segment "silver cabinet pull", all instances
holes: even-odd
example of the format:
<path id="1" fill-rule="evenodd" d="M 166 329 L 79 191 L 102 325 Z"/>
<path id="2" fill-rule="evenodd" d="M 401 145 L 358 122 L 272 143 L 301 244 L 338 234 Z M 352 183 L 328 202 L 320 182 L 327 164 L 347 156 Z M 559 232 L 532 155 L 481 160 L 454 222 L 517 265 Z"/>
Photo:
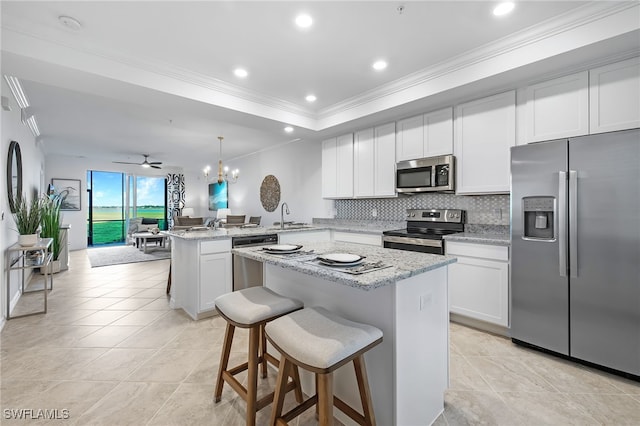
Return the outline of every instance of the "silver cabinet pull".
<path id="1" fill-rule="evenodd" d="M 571 277 L 578 277 L 578 226 L 577 222 L 578 213 L 577 209 L 578 201 L 578 172 L 570 169 L 569 174 L 569 238 L 570 248 L 569 252 L 570 256 L 570 261 L 569 265 Z"/>
<path id="2" fill-rule="evenodd" d="M 557 231 L 559 259 L 559 272 L 561 277 L 567 277 L 567 216 L 567 173 L 563 171 L 559 171 L 558 190 L 558 198 L 557 223 L 558 231 Z"/>

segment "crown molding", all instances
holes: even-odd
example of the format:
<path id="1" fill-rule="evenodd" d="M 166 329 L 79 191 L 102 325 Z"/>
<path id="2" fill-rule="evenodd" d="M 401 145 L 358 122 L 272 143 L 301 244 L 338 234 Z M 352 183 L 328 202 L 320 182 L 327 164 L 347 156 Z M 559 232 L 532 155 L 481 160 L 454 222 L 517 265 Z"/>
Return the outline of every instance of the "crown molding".
<path id="1" fill-rule="evenodd" d="M 170 78 L 217 93 L 279 110 L 285 113 L 292 114 L 313 120 L 317 117 L 312 110 L 282 99 L 264 94 L 230 83 L 165 62 L 126 55 L 116 51 L 96 48 L 89 49 L 79 43 L 71 41 L 57 41 L 29 30 L 29 24 L 20 18 L 15 18 L 10 24 L 2 24 L 2 31 L 9 31 L 28 39 L 59 49 L 63 49 L 73 54 L 89 56 L 118 65 L 122 65 L 150 73 Z M 16 48 L 12 52 L 17 54 L 24 55 L 25 50 Z M 7 46 L 3 45 L 1 49 L 6 50 Z"/>
<path id="2" fill-rule="evenodd" d="M 527 46 L 589 24 L 632 8 L 640 9 L 640 4 L 636 2 L 593 2 L 548 20 L 542 23 L 464 53 L 430 67 L 421 70 L 323 109 L 318 112 L 317 117 L 319 121 L 391 96 L 395 94 L 432 81 L 454 72 L 462 70 Z"/>

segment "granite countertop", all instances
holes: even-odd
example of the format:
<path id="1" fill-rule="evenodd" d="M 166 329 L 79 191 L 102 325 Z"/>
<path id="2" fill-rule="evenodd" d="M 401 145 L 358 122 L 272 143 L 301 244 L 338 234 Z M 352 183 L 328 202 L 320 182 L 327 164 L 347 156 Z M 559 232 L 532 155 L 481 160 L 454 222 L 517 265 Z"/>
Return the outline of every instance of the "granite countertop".
<path id="1" fill-rule="evenodd" d="M 371 220 L 354 220 L 340 219 L 318 218 L 313 218 L 313 222 L 314 226 L 323 226 L 329 229 L 339 230 L 351 232 L 381 234 L 383 231 L 401 229 L 406 227 L 406 221 L 393 221 Z"/>
<path id="2" fill-rule="evenodd" d="M 293 232 L 300 232 L 322 230 L 328 229 L 327 227 L 319 225 L 306 225 L 298 227 L 292 227 L 281 229 L 277 226 L 269 227 L 242 227 L 224 228 L 204 230 L 197 230 L 191 231 L 187 230 L 171 231 L 161 231 L 161 233 L 171 236 L 187 240 L 203 240 L 226 239 L 234 237 L 239 237 L 270 234 L 277 234 Z"/>
<path id="3" fill-rule="evenodd" d="M 262 247 L 232 248 L 232 253 L 255 260 L 275 265 L 327 280 L 364 290 L 368 290 L 396 283 L 400 280 L 434 269 L 456 262 L 457 258 L 450 256 L 445 256 L 383 248 L 369 245 L 327 242 L 305 243 L 302 251 L 312 251 L 314 252 L 303 256 L 279 255 L 266 253 Z M 338 268 L 327 267 L 311 263 L 317 255 L 329 253 L 349 253 L 367 257 L 365 262 L 376 262 L 380 261 L 391 267 L 356 275 L 340 272 Z"/>
<path id="4" fill-rule="evenodd" d="M 444 236 L 445 241 L 450 241 L 470 243 L 505 246 L 511 246 L 510 234 L 484 233 L 480 233 L 464 232 Z"/>

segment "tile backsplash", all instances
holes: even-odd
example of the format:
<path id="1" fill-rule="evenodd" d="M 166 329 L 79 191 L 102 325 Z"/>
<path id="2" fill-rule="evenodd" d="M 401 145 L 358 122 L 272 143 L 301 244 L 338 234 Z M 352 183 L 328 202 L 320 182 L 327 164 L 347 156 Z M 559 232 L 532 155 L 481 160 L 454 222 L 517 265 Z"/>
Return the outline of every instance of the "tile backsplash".
<path id="1" fill-rule="evenodd" d="M 462 209 L 467 212 L 467 224 L 510 225 L 510 195 L 488 195 L 466 196 L 451 194 L 431 193 L 429 194 L 401 195 L 396 198 L 374 199 L 347 199 L 335 201 L 336 219 L 366 220 L 405 220 L 406 209 L 415 208 L 423 209 L 430 208 L 438 208 L 442 209 L 449 208 Z"/>

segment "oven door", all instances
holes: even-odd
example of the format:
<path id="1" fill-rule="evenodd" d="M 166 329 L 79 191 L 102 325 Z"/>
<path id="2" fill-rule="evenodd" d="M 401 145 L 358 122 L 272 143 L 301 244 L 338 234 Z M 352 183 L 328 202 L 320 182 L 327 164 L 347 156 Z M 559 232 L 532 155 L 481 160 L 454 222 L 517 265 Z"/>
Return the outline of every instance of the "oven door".
<path id="1" fill-rule="evenodd" d="M 387 248 L 418 252 L 444 255 L 444 247 L 443 240 L 438 240 L 418 238 L 400 237 L 383 235 L 383 247 Z"/>

